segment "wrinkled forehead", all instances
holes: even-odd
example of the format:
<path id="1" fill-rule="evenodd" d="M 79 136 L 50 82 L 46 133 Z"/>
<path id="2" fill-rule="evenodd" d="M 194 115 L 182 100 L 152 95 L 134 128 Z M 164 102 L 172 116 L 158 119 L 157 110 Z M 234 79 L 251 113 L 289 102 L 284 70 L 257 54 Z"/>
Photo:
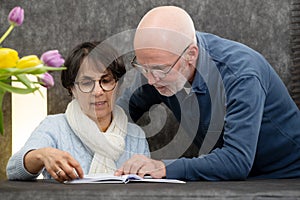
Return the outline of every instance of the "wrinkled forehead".
<path id="1" fill-rule="evenodd" d="M 195 42 L 195 39 L 188 36 L 179 32 L 172 30 L 157 28 L 140 28 L 142 29 L 137 29 L 135 34 L 134 41 L 134 47 L 135 51 L 146 49 L 158 50 L 165 51 L 175 54 L 179 55 L 187 46 Z"/>

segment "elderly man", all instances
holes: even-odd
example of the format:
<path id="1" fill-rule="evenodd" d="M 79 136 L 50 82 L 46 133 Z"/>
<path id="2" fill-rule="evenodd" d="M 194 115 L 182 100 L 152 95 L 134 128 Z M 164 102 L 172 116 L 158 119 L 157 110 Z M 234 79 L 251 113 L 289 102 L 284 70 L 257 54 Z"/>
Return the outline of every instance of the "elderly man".
<path id="1" fill-rule="evenodd" d="M 153 160 L 140 155 L 135 156 L 126 162 L 114 173 L 117 175 L 133 173 L 142 176 L 148 174 L 155 178 L 172 178 L 190 180 L 242 180 L 248 178 L 285 178 L 300 177 L 300 114 L 299 110 L 291 98 L 285 86 L 268 62 L 257 52 L 242 44 L 207 33 L 196 32 L 191 18 L 183 9 L 172 6 L 162 6 L 150 10 L 142 19 L 137 28 L 134 40 L 135 57 L 132 61 L 133 67 L 139 70 L 143 76 L 135 78 L 141 80 L 146 78 L 147 84 L 134 85 L 124 93 L 117 103 L 129 112 L 133 120 L 138 120 L 153 104 L 165 103 L 171 110 L 189 134 L 194 134 L 194 142 L 204 153 L 195 158 L 181 158 L 174 160 Z"/>

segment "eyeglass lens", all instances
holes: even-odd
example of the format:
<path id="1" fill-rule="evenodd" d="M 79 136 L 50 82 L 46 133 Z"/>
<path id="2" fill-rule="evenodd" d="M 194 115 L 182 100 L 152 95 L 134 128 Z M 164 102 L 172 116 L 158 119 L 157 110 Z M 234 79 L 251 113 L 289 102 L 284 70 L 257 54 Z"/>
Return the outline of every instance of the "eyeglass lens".
<path id="1" fill-rule="evenodd" d="M 94 90 L 95 86 L 97 80 L 96 80 L 86 79 L 88 80 L 83 80 L 79 82 L 78 83 L 79 88 L 82 92 L 87 93 L 92 92 Z M 116 84 L 116 80 L 114 78 L 110 77 L 106 77 L 101 79 L 100 78 L 99 83 L 100 87 L 105 91 L 109 91 L 113 90 Z"/>
<path id="2" fill-rule="evenodd" d="M 148 69 L 142 65 L 137 63 L 136 60 L 136 56 L 134 56 L 133 60 L 131 62 L 132 66 L 137 68 L 140 72 L 144 74 L 149 73 L 151 72 L 153 76 L 154 76 L 161 79 L 162 78 L 164 78 L 171 70 L 176 64 L 183 55 L 187 49 L 188 49 L 191 44 L 185 48 L 181 54 L 172 65 L 168 67 L 164 70 L 160 69 Z"/>

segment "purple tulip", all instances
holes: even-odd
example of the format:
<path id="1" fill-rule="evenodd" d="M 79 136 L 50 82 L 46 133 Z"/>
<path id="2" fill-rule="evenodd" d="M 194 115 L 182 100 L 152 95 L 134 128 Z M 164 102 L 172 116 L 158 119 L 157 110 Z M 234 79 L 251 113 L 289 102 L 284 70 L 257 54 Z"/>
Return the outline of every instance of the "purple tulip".
<path id="1" fill-rule="evenodd" d="M 46 73 L 43 74 L 38 77 L 40 81 L 42 86 L 46 87 L 48 89 L 54 86 L 54 80 L 52 76 L 51 74 L 50 76 L 50 74 L 46 72 Z"/>
<path id="2" fill-rule="evenodd" d="M 8 21 L 12 24 L 18 26 L 19 26 L 23 23 L 24 17 L 24 10 L 20 7 L 17 7 L 13 8 L 10 12 L 8 16 Z"/>
<path id="3" fill-rule="evenodd" d="M 41 56 L 42 63 L 43 62 L 46 66 L 55 67 L 60 67 L 64 64 L 65 60 L 63 59 L 61 55 L 58 51 L 59 50 L 51 50 L 46 52 Z"/>

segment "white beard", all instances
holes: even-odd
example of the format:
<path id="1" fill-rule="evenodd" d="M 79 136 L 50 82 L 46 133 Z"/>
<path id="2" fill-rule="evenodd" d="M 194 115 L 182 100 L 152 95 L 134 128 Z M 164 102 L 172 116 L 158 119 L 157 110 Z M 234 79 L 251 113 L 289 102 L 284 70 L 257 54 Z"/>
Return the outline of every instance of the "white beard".
<path id="1" fill-rule="evenodd" d="M 180 70 L 177 73 L 177 77 L 176 81 L 175 81 L 169 85 L 166 86 L 161 89 L 156 88 L 157 90 L 161 95 L 169 97 L 174 95 L 178 92 L 183 89 L 188 80 L 188 78 L 190 74 L 190 70 L 188 65 L 186 65 L 186 62 L 181 62 Z"/>

